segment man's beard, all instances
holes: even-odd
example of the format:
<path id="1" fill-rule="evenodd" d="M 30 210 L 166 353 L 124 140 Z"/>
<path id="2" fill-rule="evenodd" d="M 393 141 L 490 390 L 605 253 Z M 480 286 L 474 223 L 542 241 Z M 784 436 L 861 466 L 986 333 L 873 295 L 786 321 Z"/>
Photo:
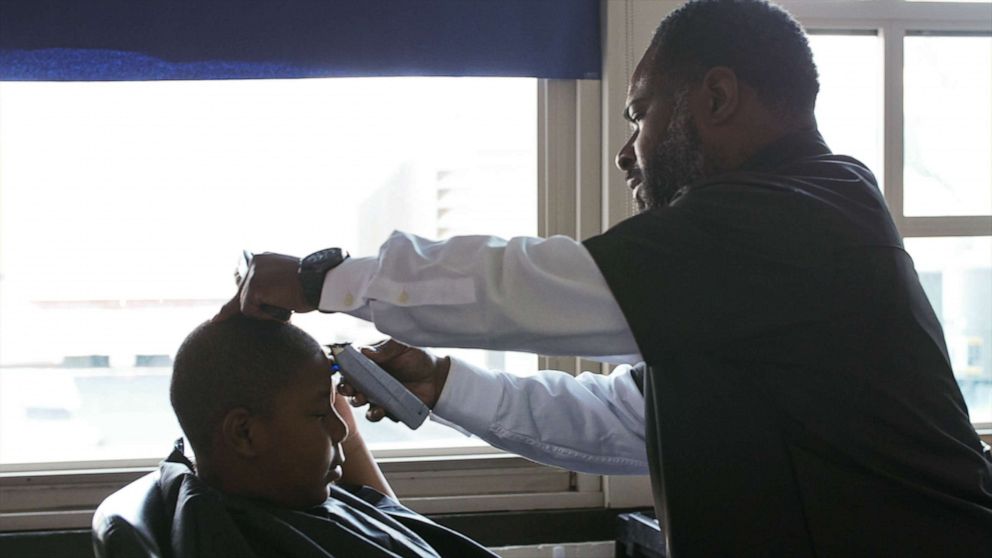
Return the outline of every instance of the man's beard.
<path id="1" fill-rule="evenodd" d="M 673 112 L 663 140 L 657 147 L 651 159 L 645 162 L 641 169 L 643 182 L 641 195 L 635 197 L 635 202 L 641 211 L 667 206 L 681 190 L 704 177 L 702 144 L 699 134 L 688 108 L 688 90 L 684 89 L 675 95 Z"/>

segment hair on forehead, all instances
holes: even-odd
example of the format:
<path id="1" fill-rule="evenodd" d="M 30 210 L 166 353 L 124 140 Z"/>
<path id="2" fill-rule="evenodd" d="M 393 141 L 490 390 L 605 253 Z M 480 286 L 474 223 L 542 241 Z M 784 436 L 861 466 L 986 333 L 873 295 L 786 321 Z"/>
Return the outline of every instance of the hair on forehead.
<path id="1" fill-rule="evenodd" d="M 819 88 L 818 76 L 806 35 L 799 23 L 781 7 L 764 0 L 692 0 L 676 10 L 663 20 L 656 31 L 649 50 L 654 59 L 654 71 L 678 81 L 698 82 L 711 67 L 723 66 L 732 69 L 740 80 L 754 88 L 759 98 L 766 106 L 793 114 L 812 113 Z"/>
<path id="2" fill-rule="evenodd" d="M 322 348 L 311 336 L 291 324 L 265 320 L 257 320 L 239 316 L 220 322 L 202 324 L 187 336 L 176 354 L 170 388 L 170 399 L 178 420 L 198 457 L 203 457 L 210 450 L 212 437 L 226 413 L 234 408 L 243 407 L 256 414 L 266 414 L 271 411 L 274 398 L 292 381 L 299 371 Z"/>

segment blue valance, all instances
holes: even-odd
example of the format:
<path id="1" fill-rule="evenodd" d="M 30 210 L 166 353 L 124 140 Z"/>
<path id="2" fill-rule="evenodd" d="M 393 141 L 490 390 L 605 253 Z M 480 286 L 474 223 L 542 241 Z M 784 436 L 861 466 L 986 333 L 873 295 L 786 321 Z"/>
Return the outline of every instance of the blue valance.
<path id="1" fill-rule="evenodd" d="M 519 76 L 570 79 L 598 78 L 601 70 L 599 0 L 102 0 L 0 0 L 0 80 L 119 80 L 273 78 L 424 75 L 429 76 Z"/>

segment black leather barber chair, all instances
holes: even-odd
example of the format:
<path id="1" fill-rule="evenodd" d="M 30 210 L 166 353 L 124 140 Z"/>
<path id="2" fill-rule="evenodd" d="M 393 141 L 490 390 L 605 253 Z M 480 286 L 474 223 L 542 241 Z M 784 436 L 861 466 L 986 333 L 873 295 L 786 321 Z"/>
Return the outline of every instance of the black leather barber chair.
<path id="1" fill-rule="evenodd" d="M 170 523 L 158 484 L 160 472 L 156 470 L 134 481 L 106 498 L 96 510 L 92 524 L 92 532 L 94 552 L 97 558 L 172 558 L 169 527 Z"/>
<path id="2" fill-rule="evenodd" d="M 636 512 L 619 514 L 617 518 L 617 536 L 615 544 L 615 558 L 663 558 L 667 557 L 666 546 L 659 522 L 655 517 L 653 512 Z"/>

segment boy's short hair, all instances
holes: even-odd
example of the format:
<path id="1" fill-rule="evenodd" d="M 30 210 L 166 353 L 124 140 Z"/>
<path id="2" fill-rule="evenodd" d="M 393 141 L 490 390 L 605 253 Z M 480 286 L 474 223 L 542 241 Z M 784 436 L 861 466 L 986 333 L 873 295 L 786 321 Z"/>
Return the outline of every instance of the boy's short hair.
<path id="1" fill-rule="evenodd" d="M 308 333 L 290 324 L 238 316 L 221 322 L 202 324 L 187 336 L 176 354 L 170 388 L 170 400 L 178 420 L 196 455 L 201 459 L 209 454 L 213 436 L 227 412 L 234 408 L 243 407 L 255 414 L 267 415 L 271 410 L 274 398 L 290 381 L 303 364 L 322 348 Z"/>

